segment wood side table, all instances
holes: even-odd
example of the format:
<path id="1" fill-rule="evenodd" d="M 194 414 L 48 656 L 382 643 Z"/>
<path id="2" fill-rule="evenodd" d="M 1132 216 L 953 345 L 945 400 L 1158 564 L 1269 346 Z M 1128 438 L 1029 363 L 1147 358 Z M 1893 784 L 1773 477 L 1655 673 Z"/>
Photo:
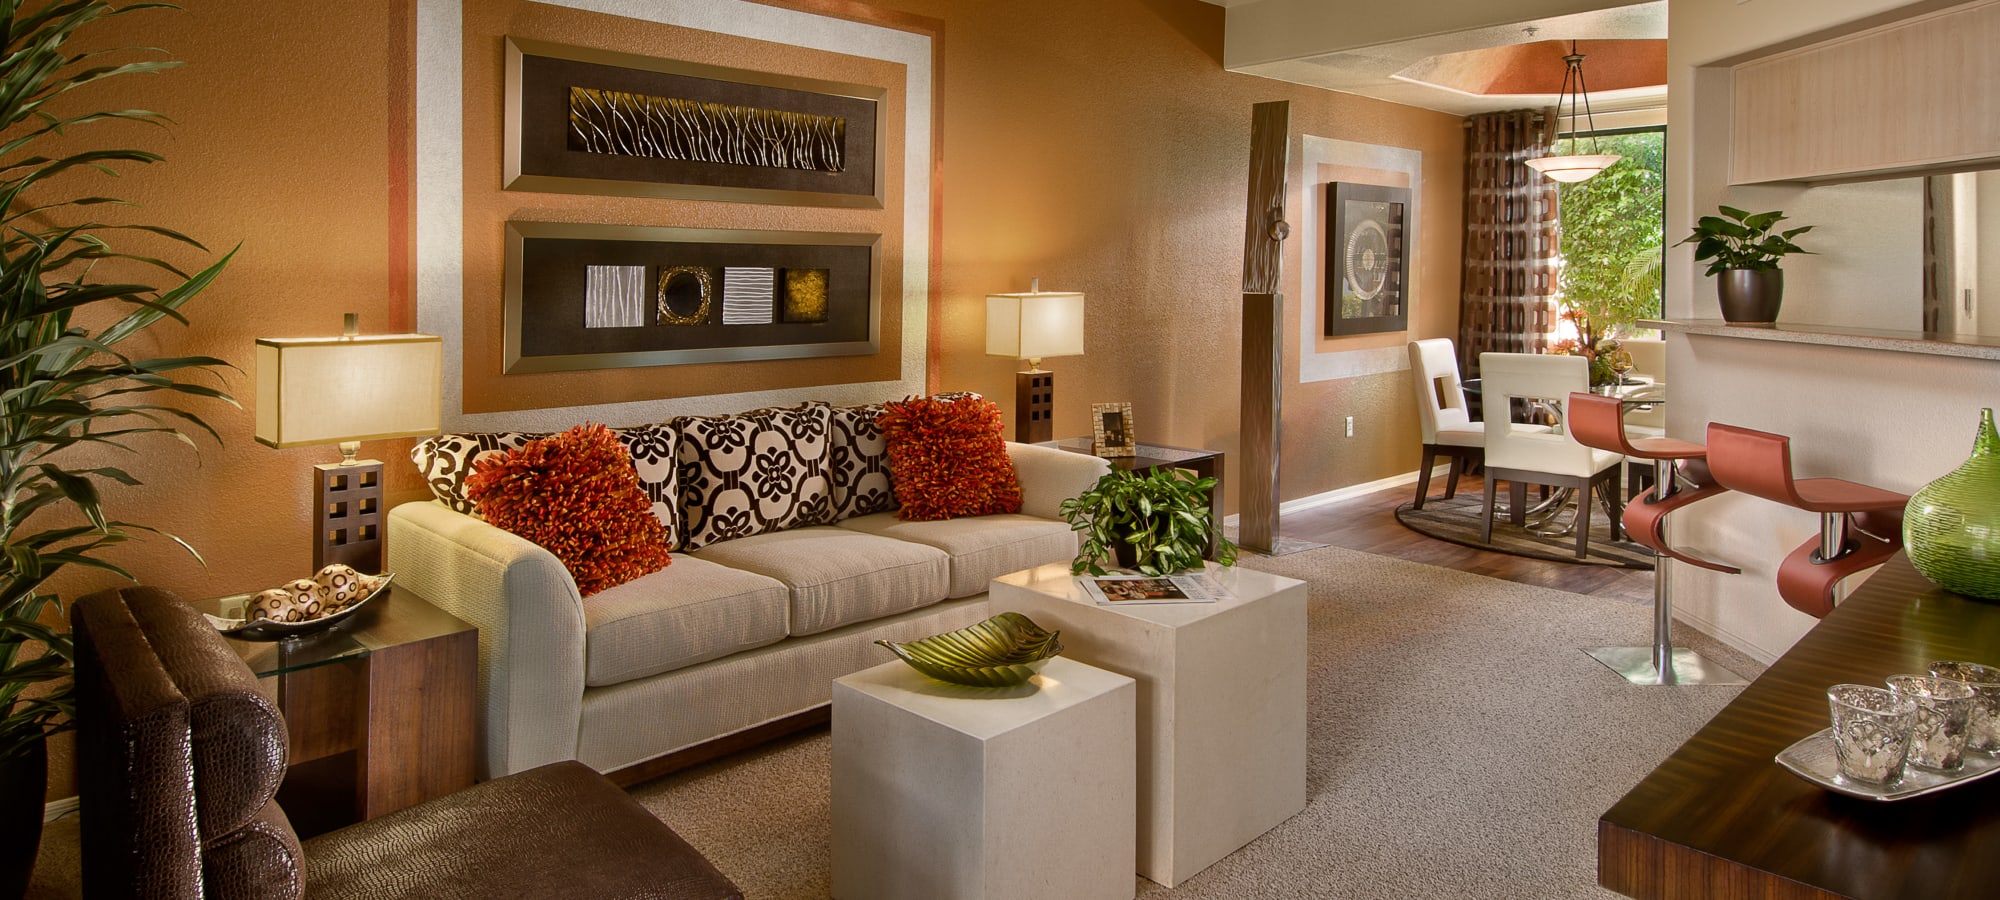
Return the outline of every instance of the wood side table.
<path id="1" fill-rule="evenodd" d="M 389 591 L 328 631 L 278 643 L 228 639 L 232 648 L 273 691 L 287 722 L 291 766 L 279 798 L 298 831 L 307 836 L 386 814 L 473 785 L 476 759 L 477 628 L 439 609 L 409 588 L 392 584 Z M 195 608 L 216 615 L 226 597 L 194 602 Z"/>

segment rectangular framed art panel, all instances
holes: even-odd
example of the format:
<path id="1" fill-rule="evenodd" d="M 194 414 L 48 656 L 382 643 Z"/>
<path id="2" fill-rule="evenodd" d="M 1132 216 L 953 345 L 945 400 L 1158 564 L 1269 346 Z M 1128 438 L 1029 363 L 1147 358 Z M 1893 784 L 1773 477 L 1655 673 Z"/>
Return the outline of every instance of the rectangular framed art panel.
<path id="1" fill-rule="evenodd" d="M 504 369 L 507 374 L 775 359 L 868 355 L 880 350 L 879 235 L 855 233 L 733 230 L 510 221 L 506 226 Z"/>
<path id="2" fill-rule="evenodd" d="M 1410 191 L 1406 188 L 1335 182 L 1327 183 L 1326 232 L 1325 335 L 1330 336 L 1406 331 L 1408 318 L 1408 249 L 1416 239 L 1406 226 L 1410 219 Z"/>
<path id="3" fill-rule="evenodd" d="M 517 190 L 881 209 L 885 198 L 883 88 L 796 77 L 513 38 L 505 41 L 504 189 Z"/>

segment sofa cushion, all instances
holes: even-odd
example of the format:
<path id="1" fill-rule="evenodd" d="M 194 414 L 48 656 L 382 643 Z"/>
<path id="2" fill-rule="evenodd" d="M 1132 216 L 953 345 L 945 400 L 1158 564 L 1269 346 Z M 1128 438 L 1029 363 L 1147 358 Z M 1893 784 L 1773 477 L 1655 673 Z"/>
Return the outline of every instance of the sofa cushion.
<path id="1" fill-rule="evenodd" d="M 534 440 L 545 437 L 549 433 L 513 432 L 442 434 L 419 442 L 411 451 L 411 457 L 436 499 L 455 511 L 477 515 L 476 506 L 465 492 L 465 482 L 478 459 L 519 448 Z"/>
<path id="2" fill-rule="evenodd" d="M 464 488 L 495 526 L 521 536 L 550 551 L 569 571 L 583 597 L 665 568 L 671 561 L 663 527 L 655 517 L 624 445 L 603 425 L 583 425 L 500 454 L 480 457 Z"/>
<path id="3" fill-rule="evenodd" d="M 787 636 L 788 588 L 774 579 L 678 553 L 670 567 L 583 599 L 585 627 L 585 684 L 593 687 L 615 684 L 715 659 L 782 640 Z"/>
<path id="4" fill-rule="evenodd" d="M 786 584 L 790 590 L 789 632 L 794 636 L 812 634 L 929 605 L 945 598 L 949 587 L 949 559 L 944 551 L 923 544 L 896 540 L 842 528 L 821 526 L 761 534 L 716 544 L 692 553 L 695 557 L 768 576 Z"/>
<path id="5" fill-rule="evenodd" d="M 670 424 L 681 432 L 678 452 L 683 531 L 681 549 L 693 550 L 721 541 L 834 521 L 828 462 L 831 430 L 829 407 L 821 402 L 795 407 L 758 410 L 730 416 L 675 418 Z"/>
<path id="6" fill-rule="evenodd" d="M 833 407 L 830 412 L 833 437 L 830 454 L 835 521 L 894 509 L 896 505 L 890 473 L 886 438 L 875 420 L 883 408 L 879 404 L 851 407 Z"/>
<path id="7" fill-rule="evenodd" d="M 944 551 L 950 558 L 949 598 L 969 597 L 987 591 L 992 580 L 1002 575 L 1053 562 L 1068 562 L 1077 554 L 1077 536 L 1066 523 L 1019 514 L 1005 514 L 922 522 L 902 521 L 890 513 L 881 513 L 840 522 L 839 527 L 884 537 L 924 544 Z"/>
<path id="8" fill-rule="evenodd" d="M 670 424 L 656 423 L 610 429 L 629 453 L 641 489 L 648 499 L 651 512 L 664 528 L 665 546 L 672 548 L 681 545 L 682 514 L 679 505 L 679 466 L 677 456 L 681 433 Z"/>
<path id="9" fill-rule="evenodd" d="M 477 516 L 481 514 L 465 490 L 465 480 L 478 460 L 519 448 L 532 441 L 547 437 L 549 433 L 520 432 L 448 433 L 420 441 L 410 454 L 435 498 L 453 510 Z M 669 546 L 678 546 L 681 517 L 678 502 L 678 467 L 676 457 L 680 432 L 668 424 L 649 424 L 611 429 L 631 455 L 641 486 L 652 503 L 652 512 L 666 531 Z"/>
<path id="10" fill-rule="evenodd" d="M 1000 412 L 996 404 L 976 395 L 954 397 L 914 398 L 885 404 L 877 422 L 886 436 L 899 516 L 910 521 L 1020 512 L 1021 490 L 1006 449 Z"/>

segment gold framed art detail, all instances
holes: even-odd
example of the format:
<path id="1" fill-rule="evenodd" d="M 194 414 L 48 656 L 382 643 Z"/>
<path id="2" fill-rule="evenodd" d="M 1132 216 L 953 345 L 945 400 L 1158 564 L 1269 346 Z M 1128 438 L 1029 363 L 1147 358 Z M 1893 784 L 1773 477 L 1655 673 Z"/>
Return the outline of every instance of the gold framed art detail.
<path id="1" fill-rule="evenodd" d="M 1136 456 L 1136 439 L 1134 435 L 1131 405 L 1128 401 L 1092 404 L 1093 440 L 1093 451 L 1096 456 L 1108 458 Z"/>

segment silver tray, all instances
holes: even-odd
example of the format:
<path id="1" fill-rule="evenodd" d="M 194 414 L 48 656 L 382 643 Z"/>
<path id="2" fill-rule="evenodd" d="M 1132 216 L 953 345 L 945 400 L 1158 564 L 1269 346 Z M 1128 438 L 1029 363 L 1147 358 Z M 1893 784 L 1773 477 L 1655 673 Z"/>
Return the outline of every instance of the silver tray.
<path id="1" fill-rule="evenodd" d="M 1884 786 L 1864 784 L 1845 779 L 1839 773 L 1832 728 L 1827 728 L 1802 739 L 1779 753 L 1775 758 L 1777 762 L 1796 775 L 1829 790 L 1861 799 L 1889 802 L 1933 793 L 1982 778 L 2000 770 L 2000 759 L 1972 750 L 1966 751 L 1963 768 L 1954 773 L 1942 773 L 1906 766 L 1901 780 L 1896 785 Z"/>
<path id="2" fill-rule="evenodd" d="M 382 573 L 380 583 L 374 591 L 337 612 L 315 619 L 299 622 L 281 622 L 265 619 L 246 621 L 241 616 L 244 604 L 253 595 L 247 594 L 224 598 L 220 602 L 223 615 L 205 615 L 222 634 L 242 640 L 257 641 L 276 641 L 300 637 L 326 630 L 352 615 L 369 602 L 388 593 L 394 573 Z"/>

